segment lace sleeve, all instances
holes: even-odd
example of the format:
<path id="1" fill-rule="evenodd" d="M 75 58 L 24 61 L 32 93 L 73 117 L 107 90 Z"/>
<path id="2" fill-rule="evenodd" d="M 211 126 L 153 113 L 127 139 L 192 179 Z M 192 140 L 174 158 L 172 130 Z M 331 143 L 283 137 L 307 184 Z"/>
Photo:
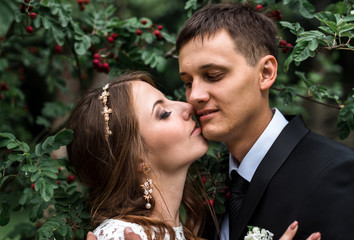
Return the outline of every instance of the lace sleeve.
<path id="1" fill-rule="evenodd" d="M 109 219 L 107 220 L 106 220 L 99 226 L 94 230 L 94 233 L 97 238 L 97 240 L 124 240 L 124 229 L 127 227 L 131 227 L 134 232 L 140 236 L 142 240 L 147 240 L 147 237 L 145 233 L 143 228 L 139 225 L 134 223 L 126 222 L 121 220 L 113 219 Z"/>

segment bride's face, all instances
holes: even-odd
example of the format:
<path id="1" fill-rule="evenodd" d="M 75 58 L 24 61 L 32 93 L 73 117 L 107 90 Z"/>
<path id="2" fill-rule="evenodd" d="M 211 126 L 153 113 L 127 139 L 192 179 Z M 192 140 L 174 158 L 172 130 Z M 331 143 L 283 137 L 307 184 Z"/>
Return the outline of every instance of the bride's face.
<path id="1" fill-rule="evenodd" d="M 140 131 L 149 149 L 149 161 L 159 169 L 166 171 L 174 171 L 183 167 L 187 166 L 207 152 L 208 148 L 208 144 L 201 134 L 201 128 L 196 126 L 196 122 L 192 119 L 193 113 L 193 107 L 188 103 L 169 100 L 158 90 L 149 84 L 141 81 L 132 81 L 134 107 L 138 120 Z"/>

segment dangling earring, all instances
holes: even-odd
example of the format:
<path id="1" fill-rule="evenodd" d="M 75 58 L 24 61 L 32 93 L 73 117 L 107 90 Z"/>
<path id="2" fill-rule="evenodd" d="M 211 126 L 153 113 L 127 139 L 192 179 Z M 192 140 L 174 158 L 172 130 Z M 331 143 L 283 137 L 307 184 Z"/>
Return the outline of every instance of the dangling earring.
<path id="1" fill-rule="evenodd" d="M 144 197 L 147 202 L 145 206 L 146 209 L 150 209 L 151 207 L 150 199 L 152 199 L 151 192 L 152 194 L 152 180 L 148 178 L 148 175 L 150 171 L 150 167 L 149 166 L 144 164 L 143 167 L 143 171 L 145 175 L 145 181 L 143 185 L 141 185 L 144 191 Z"/>

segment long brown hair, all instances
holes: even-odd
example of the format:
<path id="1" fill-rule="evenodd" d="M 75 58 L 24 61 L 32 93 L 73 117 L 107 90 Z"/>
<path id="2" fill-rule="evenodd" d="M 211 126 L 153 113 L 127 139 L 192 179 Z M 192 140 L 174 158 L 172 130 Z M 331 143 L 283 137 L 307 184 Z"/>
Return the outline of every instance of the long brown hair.
<path id="1" fill-rule="evenodd" d="M 171 227 L 163 222 L 149 218 L 154 208 L 154 202 L 152 198 L 152 208 L 148 210 L 145 207 L 145 201 L 143 197 L 143 191 L 141 187 L 143 177 L 138 168 L 141 158 L 148 150 L 140 133 L 137 118 L 134 111 L 132 93 L 132 81 L 144 81 L 155 87 L 154 83 L 149 75 L 143 72 L 130 72 L 121 75 L 111 82 L 108 89 L 109 94 L 107 106 L 113 110 L 108 124 L 113 134 L 106 138 L 104 117 L 102 113 L 103 105 L 99 98 L 102 93 L 102 89 L 96 89 L 86 94 L 77 104 L 73 110 L 67 124 L 67 128 L 74 130 L 74 139 L 67 147 L 69 159 L 75 170 L 80 181 L 88 187 L 92 224 L 94 228 L 106 219 L 117 218 L 137 223 L 143 226 L 149 238 L 151 238 L 152 227 L 158 227 L 157 239 L 163 239 L 166 228 L 169 232 L 172 240 L 176 235 Z M 189 239 L 196 239 L 203 221 L 203 210 L 201 200 L 193 187 L 187 181 L 182 202 L 186 209 L 187 216 L 184 226 L 185 237 Z"/>

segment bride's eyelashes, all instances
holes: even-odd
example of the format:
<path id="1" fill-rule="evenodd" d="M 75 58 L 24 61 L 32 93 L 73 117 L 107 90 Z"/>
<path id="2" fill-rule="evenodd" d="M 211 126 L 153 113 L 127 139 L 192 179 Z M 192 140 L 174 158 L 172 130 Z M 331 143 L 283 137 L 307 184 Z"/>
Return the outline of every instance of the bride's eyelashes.
<path id="1" fill-rule="evenodd" d="M 160 120 L 163 120 L 169 117 L 172 112 L 173 111 L 166 112 L 168 111 L 165 111 L 161 113 L 159 117 Z"/>

